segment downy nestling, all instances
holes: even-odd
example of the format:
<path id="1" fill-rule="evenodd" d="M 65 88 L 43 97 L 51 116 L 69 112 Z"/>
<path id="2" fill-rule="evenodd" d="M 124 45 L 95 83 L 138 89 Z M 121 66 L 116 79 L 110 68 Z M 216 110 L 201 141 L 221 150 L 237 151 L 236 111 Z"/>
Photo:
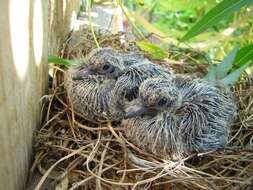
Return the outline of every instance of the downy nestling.
<path id="1" fill-rule="evenodd" d="M 139 98 L 132 102 L 132 106 L 126 107 L 126 120 L 121 123 L 126 129 L 126 134 L 127 138 L 141 148 L 149 152 L 159 156 L 177 159 L 195 152 L 199 152 L 215 150 L 225 147 L 227 141 L 231 126 L 236 114 L 236 106 L 232 94 L 227 88 L 220 84 L 215 82 L 210 82 L 203 79 L 193 79 L 189 76 L 175 75 L 168 79 L 162 79 L 158 78 L 145 80 L 140 87 L 139 94 Z"/>

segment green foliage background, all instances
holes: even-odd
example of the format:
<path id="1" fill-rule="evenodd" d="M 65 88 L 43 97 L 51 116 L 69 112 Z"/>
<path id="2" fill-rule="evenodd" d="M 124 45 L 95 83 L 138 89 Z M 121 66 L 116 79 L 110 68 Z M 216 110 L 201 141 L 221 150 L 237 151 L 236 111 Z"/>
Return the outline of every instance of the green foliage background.
<path id="1" fill-rule="evenodd" d="M 140 14 L 153 26 L 160 31 L 172 38 L 179 39 L 202 17 L 204 16 L 206 12 L 216 6 L 222 0 L 149 0 L 127 0 L 125 3 L 128 9 Z M 190 40 L 189 45 L 194 48 L 198 48 L 208 53 L 212 59 L 222 60 L 227 53 L 233 49 L 236 44 L 243 46 L 253 42 L 253 5 L 239 9 L 241 10 L 225 19 L 221 20 L 216 24 L 205 32 Z M 146 28 L 142 26 L 142 23 L 135 20 L 144 33 L 148 32 Z"/>

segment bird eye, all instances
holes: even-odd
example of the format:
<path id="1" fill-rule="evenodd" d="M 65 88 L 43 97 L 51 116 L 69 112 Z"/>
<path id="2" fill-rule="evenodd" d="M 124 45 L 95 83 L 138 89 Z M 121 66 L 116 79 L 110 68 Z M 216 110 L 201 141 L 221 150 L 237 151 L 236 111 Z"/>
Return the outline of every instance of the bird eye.
<path id="1" fill-rule="evenodd" d="M 105 71 L 109 69 L 110 67 L 110 65 L 109 64 L 105 64 L 102 69 Z"/>
<path id="2" fill-rule="evenodd" d="M 110 72 L 112 74 L 114 71 L 115 73 L 115 68 L 113 67 Z"/>
<path id="3" fill-rule="evenodd" d="M 158 106 L 162 106 L 166 104 L 167 102 L 165 98 L 161 98 L 158 102 L 157 104 Z"/>

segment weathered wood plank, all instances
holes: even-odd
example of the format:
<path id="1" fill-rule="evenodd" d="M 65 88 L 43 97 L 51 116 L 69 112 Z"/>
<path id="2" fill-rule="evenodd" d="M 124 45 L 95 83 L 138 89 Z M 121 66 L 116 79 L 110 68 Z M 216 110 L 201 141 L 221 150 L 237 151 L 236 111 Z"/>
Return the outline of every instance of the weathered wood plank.
<path id="1" fill-rule="evenodd" d="M 59 51 L 60 46 L 61 46 L 63 41 L 66 37 L 67 35 L 73 27 L 75 21 L 78 15 L 78 13 L 80 9 L 80 0 L 60 0 L 62 1 L 56 0 L 49 0 L 49 7 L 48 5 L 49 11 L 49 27 L 48 25 L 49 31 L 49 39 L 48 44 L 49 50 L 49 54 L 52 54 L 57 55 Z"/>
<path id="2" fill-rule="evenodd" d="M 38 127 L 40 115 L 40 97 L 44 94 L 47 84 L 47 57 L 48 5 L 46 0 L 6 0 L 0 2 L 0 8 L 1 12 L 0 17 L 1 32 L 0 39 L 0 160 L 0 189 L 13 190 L 24 189 L 31 156 L 32 140 L 34 130 Z"/>

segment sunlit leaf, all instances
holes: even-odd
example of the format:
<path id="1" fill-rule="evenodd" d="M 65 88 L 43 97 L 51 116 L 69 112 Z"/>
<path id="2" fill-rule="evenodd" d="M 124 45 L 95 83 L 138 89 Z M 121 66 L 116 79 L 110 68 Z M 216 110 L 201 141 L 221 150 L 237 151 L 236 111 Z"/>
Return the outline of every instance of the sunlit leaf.
<path id="1" fill-rule="evenodd" d="M 207 29 L 213 26 L 220 21 L 226 18 L 232 14 L 237 11 L 242 7 L 253 3 L 253 1 L 251 0 L 223 0 L 222 2 L 217 5 L 203 16 L 187 33 L 183 36 L 182 41 L 188 40 L 189 39 L 197 35 Z"/>
<path id="2" fill-rule="evenodd" d="M 217 77 L 220 79 L 224 78 L 227 74 L 230 69 L 232 68 L 234 59 L 235 59 L 237 53 L 239 48 L 237 47 L 235 47 L 223 60 L 219 65 L 218 63 L 217 70 Z"/>
<path id="3" fill-rule="evenodd" d="M 241 66 L 245 64 L 250 61 L 253 61 L 253 44 L 251 44 L 246 46 L 245 46 L 239 50 L 237 54 L 236 55 L 234 62 L 235 65 L 237 65 Z"/>
<path id="4" fill-rule="evenodd" d="M 48 55 L 48 62 L 51 63 L 57 64 L 60 65 L 71 65 L 75 63 L 73 60 L 69 60 L 57 57 L 57 56 L 52 55 Z"/>
<path id="5" fill-rule="evenodd" d="M 137 43 L 138 47 L 142 50 L 148 52 L 152 58 L 157 59 L 162 59 L 168 57 L 168 53 L 162 49 L 162 48 L 157 45 L 151 43 L 147 41 L 140 41 L 138 42 Z"/>
<path id="6" fill-rule="evenodd" d="M 228 85 L 233 85 L 239 78 L 241 74 L 252 62 L 249 62 L 245 64 L 236 70 L 231 73 L 221 80 L 220 80 L 223 84 Z"/>

